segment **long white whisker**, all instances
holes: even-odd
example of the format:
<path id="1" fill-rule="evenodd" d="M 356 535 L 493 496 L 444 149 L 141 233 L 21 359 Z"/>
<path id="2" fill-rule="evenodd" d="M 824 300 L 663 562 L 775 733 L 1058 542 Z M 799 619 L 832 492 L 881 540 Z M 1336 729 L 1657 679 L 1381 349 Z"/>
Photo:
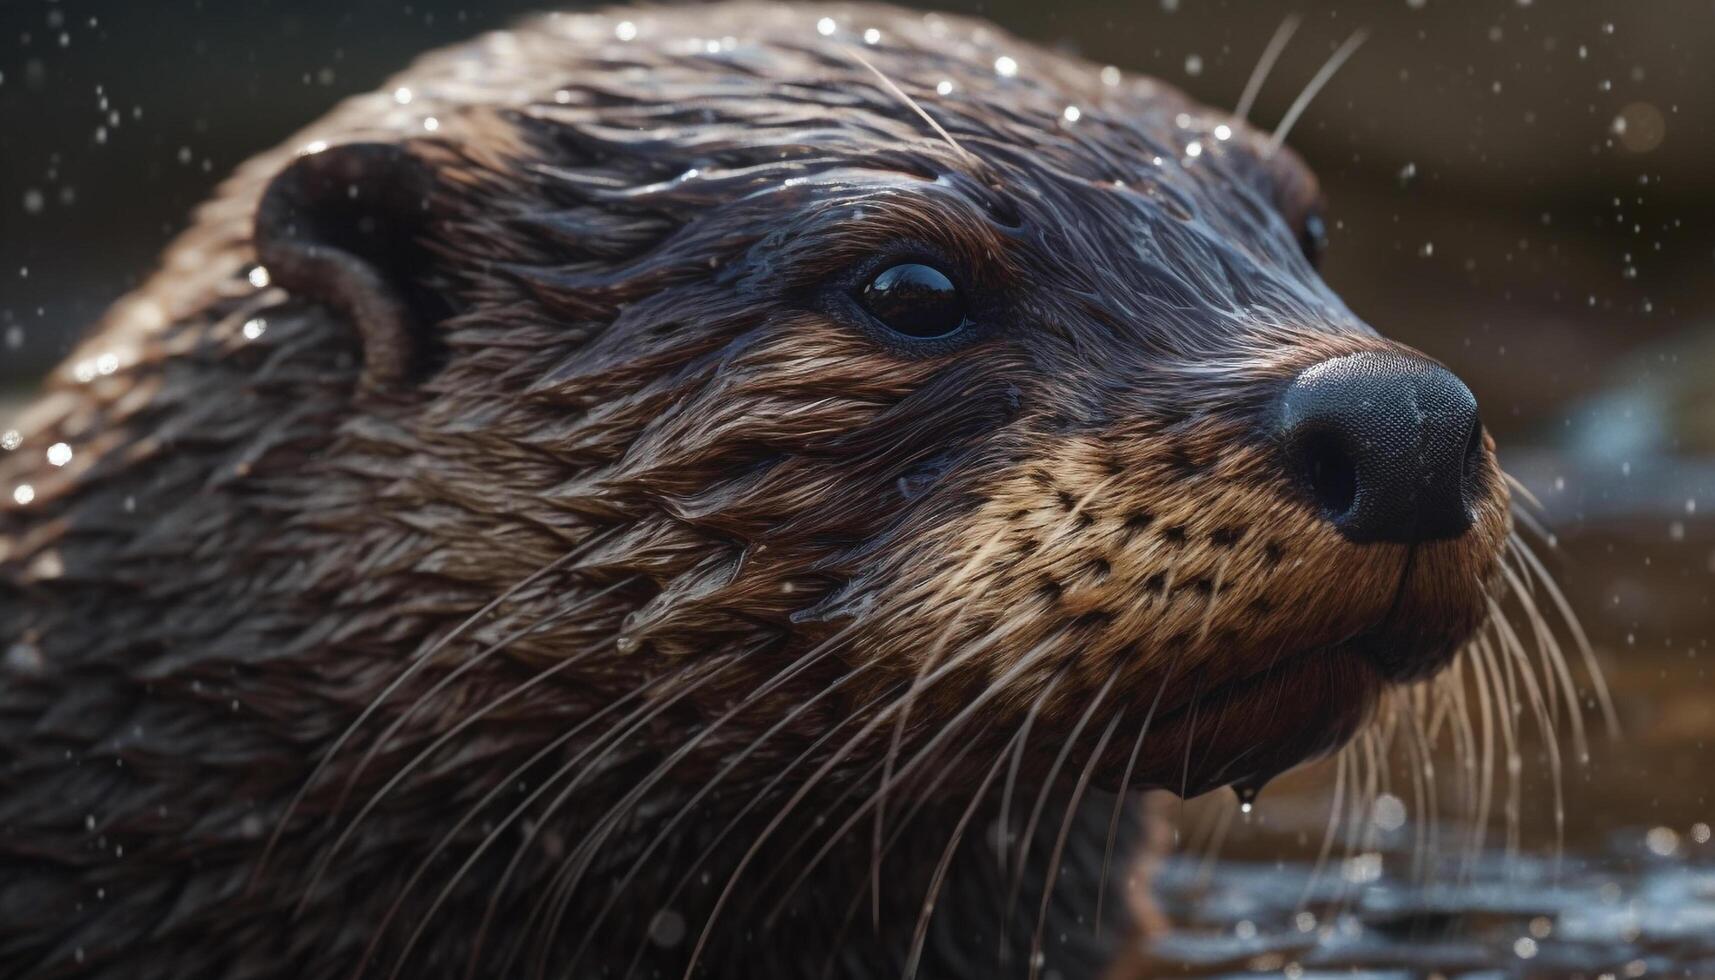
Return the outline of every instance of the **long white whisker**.
<path id="1" fill-rule="evenodd" d="M 1352 34 L 1333 54 L 1292 104 L 1266 145 L 1263 154 L 1265 159 L 1273 156 L 1282 145 L 1300 116 L 1318 92 L 1367 38 L 1367 32 L 1360 29 Z"/>
<path id="2" fill-rule="evenodd" d="M 710 938 L 715 924 L 743 873 L 766 842 L 784 821 L 820 782 L 830 772 L 866 738 L 888 722 L 901 701 L 880 711 L 843 747 L 826 760 L 810 777 L 803 782 L 789 799 L 774 815 L 736 865 L 713 906 L 689 958 L 683 976 L 687 980 L 694 976 L 697 963 Z M 931 674 L 930 680 L 936 680 L 963 665 L 986 645 L 979 643 L 945 663 Z M 1035 664 L 1035 654 L 1046 647 L 1049 640 L 1019 660 L 1016 671 Z M 980 695 L 963 712 L 966 716 L 987 701 Z M 996 690 L 998 681 L 986 694 Z M 996 631 L 995 636 L 1005 635 L 1004 631 Z"/>
<path id="3" fill-rule="evenodd" d="M 1618 738 L 1622 727 L 1604 676 L 1587 636 L 1564 594 L 1534 551 L 1522 539 L 1519 543 L 1519 553 L 1531 568 L 1571 634 L 1583 661 L 1598 702 L 1601 708 L 1610 738 Z"/>
<path id="4" fill-rule="evenodd" d="M 1077 815 L 1077 809 L 1087 789 L 1095 768 L 1099 764 L 1124 713 L 1122 709 L 1115 712 L 1099 738 L 1089 759 L 1079 777 L 1067 804 L 1059 831 L 1052 849 L 1045 877 L 1037 922 L 1028 959 L 1031 980 L 1035 980 L 1040 972 L 1039 955 L 1041 951 L 1049 906 L 1058 880 L 1061 865 L 1072 824 Z M 1118 678 L 1117 669 L 1112 678 Z"/>
<path id="5" fill-rule="evenodd" d="M 1233 114 L 1240 119 L 1247 119 L 1256 98 L 1279 56 L 1300 24 L 1300 17 L 1295 13 L 1284 18 L 1265 47 L 1247 82 Z"/>
<path id="6" fill-rule="evenodd" d="M 496 597 L 439 639 L 431 643 L 360 712 L 323 755 L 287 806 L 259 857 L 247 889 L 255 887 L 269 858 L 304 799 L 346 743 L 387 699 L 445 648 L 506 601 L 536 582 L 576 561 L 613 534 L 616 528 L 593 535 L 565 554 L 532 573 Z"/>

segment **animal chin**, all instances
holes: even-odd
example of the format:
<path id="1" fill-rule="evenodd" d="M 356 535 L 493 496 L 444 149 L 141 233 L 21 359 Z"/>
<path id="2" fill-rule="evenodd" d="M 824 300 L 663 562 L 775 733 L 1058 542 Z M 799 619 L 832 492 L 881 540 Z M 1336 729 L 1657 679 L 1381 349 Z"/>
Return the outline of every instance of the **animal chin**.
<path id="1" fill-rule="evenodd" d="M 1164 788 L 1188 797 L 1234 783 L 1260 784 L 1299 764 L 1336 751 L 1360 730 L 1387 687 L 1426 679 L 1450 663 L 1465 638 L 1446 634 L 1408 634 L 1384 624 L 1342 641 L 1320 645 L 1275 659 L 1266 667 L 1238 677 L 1209 683 L 1190 676 L 1172 685 L 1193 692 L 1183 700 L 1158 705 L 1130 783 L 1131 788 Z M 1115 788 L 1128 759 L 1103 759 L 1110 787 Z"/>
<path id="2" fill-rule="evenodd" d="M 1188 797 L 1236 782 L 1261 783 L 1301 763 L 1339 749 L 1363 726 L 1389 680 L 1364 649 L 1365 639 L 1359 638 L 1283 656 L 1264 669 L 1202 689 L 1181 704 L 1160 706 L 1152 718 L 1128 788 L 1164 788 Z M 1111 752 L 1101 766 L 1108 788 L 1115 790 L 1129 760 L 1130 744 L 1120 753 Z"/>

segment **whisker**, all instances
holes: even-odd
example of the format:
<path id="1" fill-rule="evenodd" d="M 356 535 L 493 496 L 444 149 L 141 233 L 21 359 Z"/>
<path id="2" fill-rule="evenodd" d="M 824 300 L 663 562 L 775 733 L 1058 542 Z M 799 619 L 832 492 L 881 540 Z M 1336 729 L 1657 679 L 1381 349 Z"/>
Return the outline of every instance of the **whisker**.
<path id="1" fill-rule="evenodd" d="M 854 48 L 846 52 L 875 76 L 888 91 L 924 120 L 932 130 L 968 163 L 975 167 L 983 167 L 982 161 L 956 141 L 946 129 L 938 122 L 914 99 L 907 94 L 876 66 Z"/>
<path id="2" fill-rule="evenodd" d="M 1062 744 L 1044 780 L 1022 834 L 1005 908 L 1010 911 L 1016 904 L 1020 894 L 1029 851 L 1048 796 L 1062 768 L 1086 726 L 1112 689 L 1120 673 L 1115 670 L 1093 697 Z M 1006 940 L 1011 920 L 1003 917 L 1001 932 L 1001 954 L 1004 960 Z"/>
<path id="3" fill-rule="evenodd" d="M 1114 713 L 1100 736 L 1092 753 L 1078 779 L 1064 813 L 1061 826 L 1051 853 L 1029 957 L 1030 980 L 1035 980 L 1040 971 L 1039 955 L 1042 949 L 1043 937 L 1048 909 L 1058 879 L 1065 848 L 1078 807 L 1087 789 L 1095 768 L 1100 762 L 1124 712 L 1123 708 Z M 1110 678 L 1109 685 L 1119 676 L 1117 668 Z"/>
<path id="4" fill-rule="evenodd" d="M 560 895 L 556 908 L 568 901 L 593 860 L 597 850 L 630 809 L 674 767 L 733 718 L 836 650 L 838 642 L 857 629 L 859 622 L 854 621 L 801 656 L 679 746 L 596 820 L 580 845 L 567 857 L 565 867 L 549 884 L 548 892 Z M 874 662 L 866 661 L 795 709 L 789 717 L 795 716 Z M 551 814 L 559 804 L 557 800 L 546 812 Z M 692 804 L 681 804 L 679 814 Z M 770 731 L 777 730 L 783 723 L 776 723 Z M 753 741 L 749 748 L 754 749 L 759 742 Z M 694 798 L 700 799 L 707 787 Z"/>
<path id="5" fill-rule="evenodd" d="M 462 830 L 504 792 L 510 790 L 517 780 L 532 768 L 604 716 L 643 694 L 651 685 L 664 682 L 664 678 L 648 682 L 612 701 L 596 713 L 580 722 L 548 743 L 510 772 L 505 779 L 500 780 L 459 819 L 441 838 L 401 889 L 401 896 L 376 928 L 370 947 L 362 958 L 362 962 L 368 962 L 404 896 L 412 890 L 432 864 L 457 837 Z M 502 828 L 497 828 L 491 833 L 498 834 Z"/>
<path id="6" fill-rule="evenodd" d="M 735 662 L 735 658 L 726 658 L 712 664 L 698 663 L 645 685 L 645 689 L 667 685 L 691 675 L 701 674 L 661 701 L 642 705 L 612 729 L 581 750 L 546 779 L 506 816 L 456 870 L 422 915 L 399 955 L 389 980 L 398 977 L 411 952 L 438 911 L 481 857 L 499 839 L 501 831 L 518 820 L 543 793 L 579 765 L 593 752 L 628 738 L 651 720 Z M 537 821 L 525 834 L 495 889 L 496 894 L 502 892 L 519 862 L 545 821 Z M 407 886 L 395 900 L 377 933 L 377 940 L 410 891 Z M 569 784 L 575 787 L 588 768 Z M 372 950 L 359 961 L 368 962 Z M 626 726 L 624 732 L 616 731 L 620 726 Z M 413 883 L 421 876 L 413 874 Z M 426 860 L 420 870 L 427 870 Z"/>
<path id="7" fill-rule="evenodd" d="M 1558 680 L 1560 696 L 1564 699 L 1572 728 L 1575 749 L 1580 763 L 1589 763 L 1590 752 L 1576 686 L 1562 649 L 1552 633 L 1533 596 L 1529 594 L 1522 579 L 1508 563 L 1501 564 L 1503 573 L 1531 626 L 1545 675 L 1544 681 L 1549 692 L 1555 691 L 1552 680 Z M 1549 699 L 1550 721 L 1558 728 L 1558 699 Z"/>
<path id="8" fill-rule="evenodd" d="M 870 700 L 857 710 L 832 725 L 782 768 L 736 812 L 704 848 L 698 857 L 692 861 L 663 902 L 661 907 L 672 907 L 684 890 L 691 882 L 702 865 L 714 855 L 728 836 L 741 825 L 752 809 L 769 799 L 780 784 L 803 763 L 809 760 L 849 724 L 858 720 L 868 710 L 882 703 L 888 695 L 883 693 Z M 622 980 L 628 980 L 636 970 L 648 946 L 646 939 L 638 948 Z"/>
<path id="9" fill-rule="evenodd" d="M 1606 724 L 1609 737 L 1618 739 L 1621 729 L 1619 719 L 1603 673 L 1586 634 L 1562 591 L 1534 551 L 1525 542 L 1519 540 L 1519 553 L 1526 561 L 1547 594 L 1574 640 L 1575 645 L 1579 651 Z"/>
<path id="10" fill-rule="evenodd" d="M 821 780 L 867 737 L 888 721 L 901 702 L 896 702 L 879 712 L 844 746 L 822 764 L 793 794 L 758 835 L 729 876 L 708 917 L 690 956 L 683 977 L 688 980 L 694 975 L 696 965 L 712 934 L 713 928 L 737 884 L 739 878 L 759 852 L 762 846 Z M 985 644 L 979 643 L 945 663 L 930 676 L 935 680 L 961 666 L 983 648 Z M 1046 648 L 1046 641 L 1021 660 L 1015 671 L 1034 664 L 1035 653 Z M 987 701 L 980 695 L 961 714 L 966 716 Z M 1005 635 L 1000 630 L 994 636 Z M 984 695 L 996 689 L 992 687 Z"/>
<path id="11" fill-rule="evenodd" d="M 348 823 L 346 828 L 321 855 L 293 915 L 301 915 L 311 901 L 317 886 L 331 866 L 333 859 L 378 805 L 424 763 L 448 743 L 496 710 L 599 652 L 599 647 L 592 647 L 559 661 L 506 691 L 467 716 L 420 751 L 367 800 L 365 804 Z M 508 648 L 513 642 L 543 625 L 538 623 L 516 631 L 479 654 L 480 659 Z M 580 604 L 584 608 L 636 579 L 628 578 L 605 588 Z M 371 760 L 379 747 L 379 742 L 363 757 Z M 348 782 L 346 793 L 352 787 Z"/>
<path id="12" fill-rule="evenodd" d="M 1501 638 L 1501 650 L 1517 660 L 1520 675 L 1524 682 L 1538 724 L 1542 731 L 1544 747 L 1548 755 L 1556 832 L 1555 866 L 1557 875 L 1564 850 L 1565 824 L 1564 798 L 1562 787 L 1562 762 L 1543 694 L 1520 638 L 1503 617 L 1496 620 Z M 1488 598 L 1492 618 L 1499 616 L 1499 606 L 1493 599 Z"/>
<path id="13" fill-rule="evenodd" d="M 1022 660 L 975 697 L 937 731 L 905 765 L 899 769 L 892 782 L 896 784 L 903 782 L 930 759 L 941 744 L 960 732 L 982 707 L 1006 690 L 1010 682 L 1037 664 L 1052 647 L 1057 635 L 1031 649 Z M 809 860 L 803 863 L 791 889 L 787 889 L 788 896 L 826 856 L 832 849 L 876 803 L 889 787 L 884 785 L 850 815 L 833 833 L 826 835 L 825 843 Z M 1046 700 L 1046 692 L 1036 700 Z M 1055 681 L 1061 675 L 1056 672 Z"/>
<path id="14" fill-rule="evenodd" d="M 970 821 L 992 785 L 1013 744 L 1023 736 L 1020 730 L 1000 749 L 955 825 L 931 877 L 916 923 L 903 974 L 903 980 L 914 980 L 918 969 L 937 898 L 951 863 Z"/>
<path id="15" fill-rule="evenodd" d="M 1249 113 L 1260 90 L 1279 56 L 1300 24 L 1300 17 L 1295 13 L 1284 18 L 1267 44 L 1248 79 L 1233 114 L 1240 119 L 1248 119 Z"/>
<path id="16" fill-rule="evenodd" d="M 496 654 L 503 652 L 520 639 L 548 627 L 565 621 L 588 609 L 614 592 L 637 581 L 637 576 L 629 576 L 601 589 L 563 609 L 559 609 L 537 621 L 518 629 L 480 651 L 477 655 L 464 661 L 443 677 L 389 724 L 367 749 L 346 781 L 332 809 L 341 811 L 362 775 L 384 747 L 423 705 L 430 702 L 458 679 Z"/>
<path id="17" fill-rule="evenodd" d="M 1473 654 L 1472 672 L 1478 696 L 1481 737 L 1480 778 L 1478 782 L 1477 816 L 1473 826 L 1473 839 L 1471 850 L 1474 860 L 1480 857 L 1485 846 L 1493 807 L 1495 744 L 1495 730 L 1499 723 L 1495 719 L 1497 692 L 1491 691 L 1487 666 L 1492 655 L 1487 644 L 1478 639 L 1470 648 Z"/>
<path id="18" fill-rule="evenodd" d="M 1324 874 L 1341 821 L 1348 778 L 1348 772 L 1352 765 L 1352 751 L 1348 748 L 1335 755 L 1335 782 L 1326 826 L 1316 860 L 1297 904 L 1302 908 L 1308 903 L 1319 885 Z"/>
<path id="19" fill-rule="evenodd" d="M 599 926 L 613 910 L 630 884 L 645 867 L 650 856 L 665 843 L 681 821 L 695 810 L 705 797 L 715 789 L 753 753 L 818 703 L 873 666 L 877 662 L 866 660 L 842 675 L 820 691 L 796 705 L 761 734 L 736 753 L 684 803 L 677 806 L 673 815 L 657 832 L 635 859 L 627 872 L 612 889 L 612 895 L 592 920 L 584 937 L 565 966 L 569 973 L 594 937 Z M 754 695 L 734 709 L 734 713 L 757 700 Z"/>
<path id="20" fill-rule="evenodd" d="M 1012 837 L 1011 806 L 1024 751 L 1037 715 L 1050 694 L 1065 675 L 1058 670 L 1050 678 L 1043 694 L 1032 702 L 1021 724 L 1003 787 L 998 818 L 1000 845 L 998 849 L 1000 869 L 1004 872 L 1008 868 Z"/>
<path id="21" fill-rule="evenodd" d="M 1470 697 L 1464 674 L 1465 663 L 1473 654 L 1468 650 L 1455 660 L 1442 688 L 1444 698 L 1449 704 L 1448 716 L 1452 718 L 1452 723 L 1448 726 L 1454 743 L 1455 761 L 1459 768 L 1461 781 L 1458 786 L 1461 792 L 1464 816 L 1469 820 L 1474 817 L 1478 793 L 1476 782 L 1478 776 L 1475 728 L 1470 717 Z M 1459 880 L 1465 881 L 1477 855 L 1469 847 L 1473 838 L 1467 828 L 1466 845 L 1461 860 Z"/>
<path id="22" fill-rule="evenodd" d="M 1352 34 L 1333 54 L 1312 79 L 1290 107 L 1266 145 L 1262 155 L 1265 159 L 1273 156 L 1279 149 L 1302 113 L 1314 97 L 1367 38 L 1367 31 L 1359 29 Z"/>
<path id="23" fill-rule="evenodd" d="M 1502 470 L 1502 478 L 1507 484 L 1511 491 L 1523 500 L 1535 511 L 1539 513 L 1546 511 L 1546 508 L 1542 502 L 1526 485 L 1511 474 Z"/>
<path id="24" fill-rule="evenodd" d="M 1194 889 L 1200 893 L 1205 892 L 1213 874 L 1216 857 L 1227 836 L 1240 805 L 1235 795 L 1235 805 L 1231 807 L 1222 806 L 1213 825 L 1209 827 L 1205 837 L 1195 847 L 1186 849 L 1193 852 L 1201 850 L 1201 856 L 1198 861 L 1198 869 L 1194 879 L 1197 883 Z"/>
<path id="25" fill-rule="evenodd" d="M 614 528 L 593 535 L 568 552 L 516 583 L 415 656 L 406 668 L 377 695 L 333 742 L 289 802 L 259 857 L 246 891 L 255 887 L 267 862 L 304 799 L 345 744 L 386 700 L 448 645 L 461 637 L 474 625 L 509 599 L 536 582 L 576 561 L 616 532 Z"/>
<path id="26" fill-rule="evenodd" d="M 1484 636 L 1479 641 L 1485 653 L 1484 659 L 1491 675 L 1491 687 L 1495 695 L 1494 704 L 1505 754 L 1506 788 L 1506 801 L 1503 811 L 1506 817 L 1506 859 L 1510 864 L 1516 857 L 1519 842 L 1518 835 L 1520 803 L 1520 775 L 1522 771 L 1522 757 L 1517 746 L 1516 711 L 1522 708 L 1515 686 L 1511 661 L 1501 657 L 1488 637 Z"/>
<path id="27" fill-rule="evenodd" d="M 1150 726 L 1176 668 L 1178 657 L 1176 653 L 1166 672 L 1164 678 L 1141 723 L 1120 782 L 1113 811 L 1110 817 L 1101 868 L 1095 910 L 1095 934 L 1098 939 L 1101 933 L 1107 880 L 1118 829 L 1135 766 Z"/>
<path id="28" fill-rule="evenodd" d="M 1429 875 L 1428 864 L 1432 851 L 1438 844 L 1439 803 L 1433 761 L 1433 753 L 1418 705 L 1410 697 L 1400 697 L 1400 708 L 1409 723 L 1406 727 L 1409 737 L 1406 741 L 1406 763 L 1412 770 L 1413 807 L 1421 817 L 1414 821 L 1413 880 L 1419 883 L 1427 882 Z"/>
<path id="29" fill-rule="evenodd" d="M 924 657 L 916 672 L 912 688 L 906 696 L 906 703 L 897 717 L 888 751 L 885 757 L 882 781 L 884 786 L 890 781 L 913 703 L 918 695 L 924 674 L 937 662 L 947 643 L 962 625 L 970 603 L 962 602 L 957 608 L 946 627 L 937 638 L 928 656 Z M 874 812 L 871 871 L 872 923 L 875 929 L 880 930 L 881 862 L 882 841 L 887 804 L 884 798 L 878 802 Z M 963 584 L 970 572 L 987 559 L 1003 540 L 1007 529 L 1003 528 L 991 535 L 981 548 L 937 590 L 929 602 L 930 607 L 939 606 L 959 586 Z"/>
<path id="30" fill-rule="evenodd" d="M 967 739 L 926 783 L 921 792 L 913 794 L 916 798 L 903 815 L 885 842 L 874 846 L 872 853 L 877 864 L 884 858 L 912 820 L 933 799 L 933 795 L 957 770 L 958 765 L 977 745 L 977 739 Z M 842 838 L 842 832 L 825 836 L 824 845 L 811 860 L 802 864 L 791 882 L 780 893 L 764 919 L 763 929 L 771 929 L 793 896 L 825 855 Z M 796 854 L 817 834 L 817 828 L 813 826 L 785 851 L 786 856 Z M 777 869 L 766 877 L 757 888 L 758 892 L 768 892 L 781 868 Z M 886 794 L 879 788 L 865 807 L 874 810 Z M 844 794 L 826 812 L 830 813 L 838 809 L 848 796 Z M 896 780 L 883 769 L 882 773 L 883 787 Z M 896 778 L 902 785 L 910 774 L 902 770 Z M 870 887 L 879 889 L 879 879 L 872 874 Z M 856 820 L 848 820 L 847 826 L 855 827 Z"/>

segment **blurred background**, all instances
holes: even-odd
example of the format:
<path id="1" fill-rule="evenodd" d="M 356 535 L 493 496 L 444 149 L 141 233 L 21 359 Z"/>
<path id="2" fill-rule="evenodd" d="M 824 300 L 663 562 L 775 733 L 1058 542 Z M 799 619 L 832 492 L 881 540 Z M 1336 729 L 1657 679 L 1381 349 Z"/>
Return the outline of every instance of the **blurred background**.
<path id="1" fill-rule="evenodd" d="M 1410 887 L 1425 805 L 1398 789 L 1349 819 L 1364 835 L 1333 848 L 1326 875 L 1308 879 L 1328 817 L 1335 766 L 1323 765 L 1269 789 L 1247 815 L 1225 794 L 1176 809 L 1184 845 L 1162 878 L 1167 906 L 1185 928 L 1155 951 L 1162 973 L 1269 972 L 1300 976 L 1331 969 L 1524 975 L 1715 976 L 1715 851 L 1711 842 L 1715 681 L 1709 675 L 1715 525 L 1715 0 L 1591 3 L 1562 0 L 1354 0 L 1323 3 L 1240 0 L 1005 0 L 937 6 L 984 15 L 1023 37 L 1167 80 L 1214 106 L 1233 106 L 1270 38 L 1290 14 L 1302 19 L 1250 116 L 1270 128 L 1335 48 L 1359 28 L 1369 36 L 1296 126 L 1290 140 L 1319 174 L 1331 205 L 1325 276 L 1368 323 L 1445 361 L 1471 384 L 1508 467 L 1540 500 L 1549 539 L 1538 544 L 1586 626 L 1613 690 L 1623 736 L 1598 735 L 1588 764 L 1569 757 L 1559 822 L 1540 741 L 1521 747 L 1518 848 L 1470 863 L 1441 891 Z M 0 0 L 0 431 L 33 385 L 111 301 L 140 280 L 195 205 L 235 165 L 320 115 L 344 95 L 370 90 L 420 51 L 504 24 L 541 3 L 312 0 L 186 2 Z M 1503 817 L 1489 843 L 1507 842 Z"/>

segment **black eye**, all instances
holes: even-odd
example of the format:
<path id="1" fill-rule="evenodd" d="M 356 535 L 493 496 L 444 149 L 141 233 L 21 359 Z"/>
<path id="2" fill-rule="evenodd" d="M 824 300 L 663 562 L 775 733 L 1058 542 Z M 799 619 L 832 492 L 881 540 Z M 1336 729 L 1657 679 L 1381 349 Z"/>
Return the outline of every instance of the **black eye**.
<path id="1" fill-rule="evenodd" d="M 1326 225 L 1321 213 L 1312 211 L 1304 220 L 1299 237 L 1300 246 L 1306 258 L 1313 267 L 1318 267 L 1328 244 Z"/>
<path id="2" fill-rule="evenodd" d="M 930 266 L 914 263 L 906 263 L 887 268 L 875 276 L 860 292 L 859 299 L 867 311 L 884 325 L 899 333 L 918 338 L 940 337 L 958 331 L 967 321 L 965 302 L 954 283 L 945 274 Z"/>

